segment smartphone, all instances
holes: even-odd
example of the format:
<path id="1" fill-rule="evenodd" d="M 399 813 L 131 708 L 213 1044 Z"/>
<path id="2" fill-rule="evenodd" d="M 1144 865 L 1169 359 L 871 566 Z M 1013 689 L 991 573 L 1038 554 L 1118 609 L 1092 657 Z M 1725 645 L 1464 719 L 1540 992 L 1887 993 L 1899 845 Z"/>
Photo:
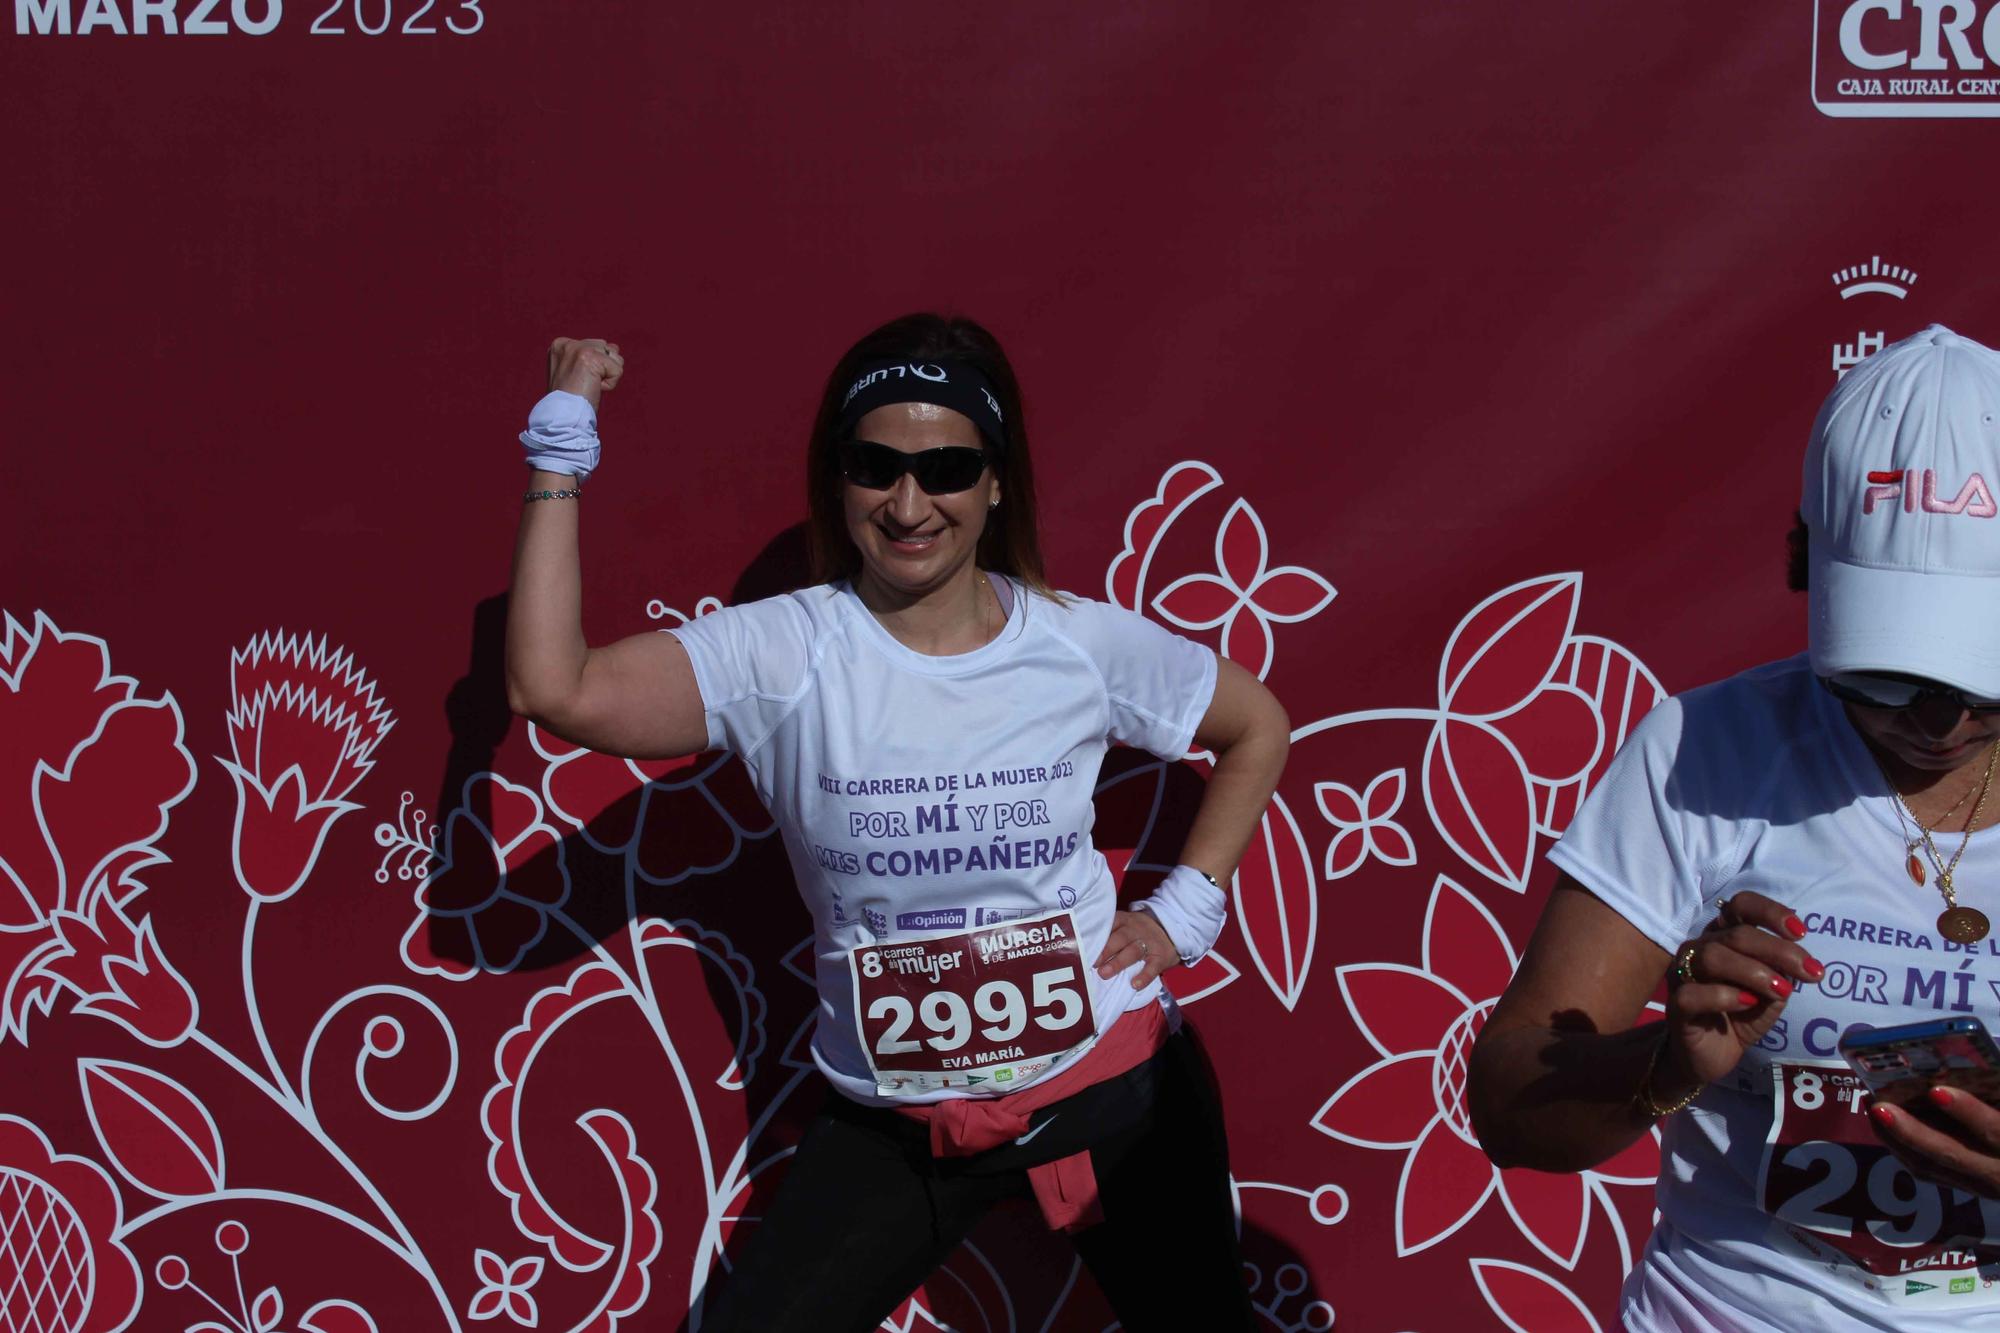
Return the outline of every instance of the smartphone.
<path id="1" fill-rule="evenodd" d="M 1838 1049 L 1867 1085 L 1876 1100 L 1906 1107 L 1923 1098 L 1931 1086 L 1942 1085 L 1966 1092 L 1990 1104 L 2000 1105 L 2000 1051 L 1979 1019 L 1967 1016 L 1956 1016 L 1887 1027 L 1852 1027 L 1838 1039 Z"/>

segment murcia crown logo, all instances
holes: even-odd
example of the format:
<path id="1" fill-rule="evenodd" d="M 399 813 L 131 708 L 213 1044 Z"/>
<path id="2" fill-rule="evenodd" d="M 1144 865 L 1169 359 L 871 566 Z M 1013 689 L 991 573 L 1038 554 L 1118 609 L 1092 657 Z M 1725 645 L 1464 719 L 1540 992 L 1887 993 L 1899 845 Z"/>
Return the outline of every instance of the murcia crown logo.
<path id="1" fill-rule="evenodd" d="M 1872 256 L 1869 262 L 1837 271 L 1831 277 L 1843 300 L 1870 293 L 1887 294 L 1903 300 L 1919 277 L 1915 272 L 1894 264 L 1885 265 L 1879 256 Z"/>

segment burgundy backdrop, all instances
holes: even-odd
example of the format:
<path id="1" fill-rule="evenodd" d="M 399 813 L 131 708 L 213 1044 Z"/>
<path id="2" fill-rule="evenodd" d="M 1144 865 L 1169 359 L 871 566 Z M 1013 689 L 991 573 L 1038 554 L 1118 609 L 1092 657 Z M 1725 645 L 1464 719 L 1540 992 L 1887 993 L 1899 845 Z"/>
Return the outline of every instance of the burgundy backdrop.
<path id="1" fill-rule="evenodd" d="M 1463 1055 L 1525 940 L 1550 876 L 1538 858 L 1632 721 L 1658 696 L 1801 646 L 1781 563 L 1807 425 L 1846 357 L 1938 318 L 1994 340 L 1987 15 L 1940 31 L 1894 0 L 1730 6 L 1027 4 L 986 6 L 245 0 L 128 0 L 18 0 L 0 42 L 0 119 L 8 128 L 8 485 L 0 549 L 0 1331 L 673 1329 L 731 1238 L 747 1234 L 818 1091 L 801 1053 L 812 996 L 794 955 L 808 932 L 776 841 L 733 766 L 710 758 L 637 766 L 574 750 L 507 716 L 499 677 L 502 598 L 522 472 L 515 440 L 555 334 L 618 339 L 631 369 L 605 408 L 606 463 L 586 497 L 588 628 L 599 641 L 778 589 L 799 575 L 800 453 L 818 382 L 851 337 L 912 307 L 970 312 L 1006 339 L 1028 392 L 1055 581 L 1163 619 L 1266 675 L 1299 728 L 1292 763 L 1213 959 L 1172 979 L 1224 1076 L 1250 1281 L 1270 1330 L 1613 1329 L 1616 1290 L 1650 1226 L 1651 1144 L 1580 1178 L 1494 1171 L 1472 1145 L 1462 1102 Z M 885 1327 L 1098 1331 L 1112 1316 L 1064 1247 L 1019 1210 L 998 1216 Z M 1118 755 L 1106 769 L 1099 838 L 1131 889 L 1165 866 L 1203 768 Z"/>

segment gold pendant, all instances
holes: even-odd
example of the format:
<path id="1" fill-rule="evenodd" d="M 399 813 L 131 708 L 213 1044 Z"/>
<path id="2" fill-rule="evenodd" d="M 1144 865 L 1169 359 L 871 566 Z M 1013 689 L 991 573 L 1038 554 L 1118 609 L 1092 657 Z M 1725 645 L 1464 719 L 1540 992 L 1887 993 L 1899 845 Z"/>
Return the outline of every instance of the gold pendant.
<path id="1" fill-rule="evenodd" d="M 1953 906 L 1941 914 L 1937 919 L 1938 930 L 1945 939 L 1961 944 L 1970 944 L 1985 938 L 1990 930 L 1990 922 L 1985 914 L 1973 908 L 1962 906 Z"/>

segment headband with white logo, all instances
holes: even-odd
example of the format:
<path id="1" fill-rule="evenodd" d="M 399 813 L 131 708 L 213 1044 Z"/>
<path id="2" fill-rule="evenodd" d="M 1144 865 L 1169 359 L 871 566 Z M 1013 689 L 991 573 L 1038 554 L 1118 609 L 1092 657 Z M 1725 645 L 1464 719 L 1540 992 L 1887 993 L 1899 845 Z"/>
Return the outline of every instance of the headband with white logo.
<path id="1" fill-rule="evenodd" d="M 844 396 L 837 422 L 838 434 L 848 436 L 861 418 L 880 406 L 919 401 L 945 407 L 968 417 L 992 446 L 1003 450 L 1007 444 L 1001 409 L 988 379 L 972 366 L 959 362 L 881 362 L 864 364 Z"/>

